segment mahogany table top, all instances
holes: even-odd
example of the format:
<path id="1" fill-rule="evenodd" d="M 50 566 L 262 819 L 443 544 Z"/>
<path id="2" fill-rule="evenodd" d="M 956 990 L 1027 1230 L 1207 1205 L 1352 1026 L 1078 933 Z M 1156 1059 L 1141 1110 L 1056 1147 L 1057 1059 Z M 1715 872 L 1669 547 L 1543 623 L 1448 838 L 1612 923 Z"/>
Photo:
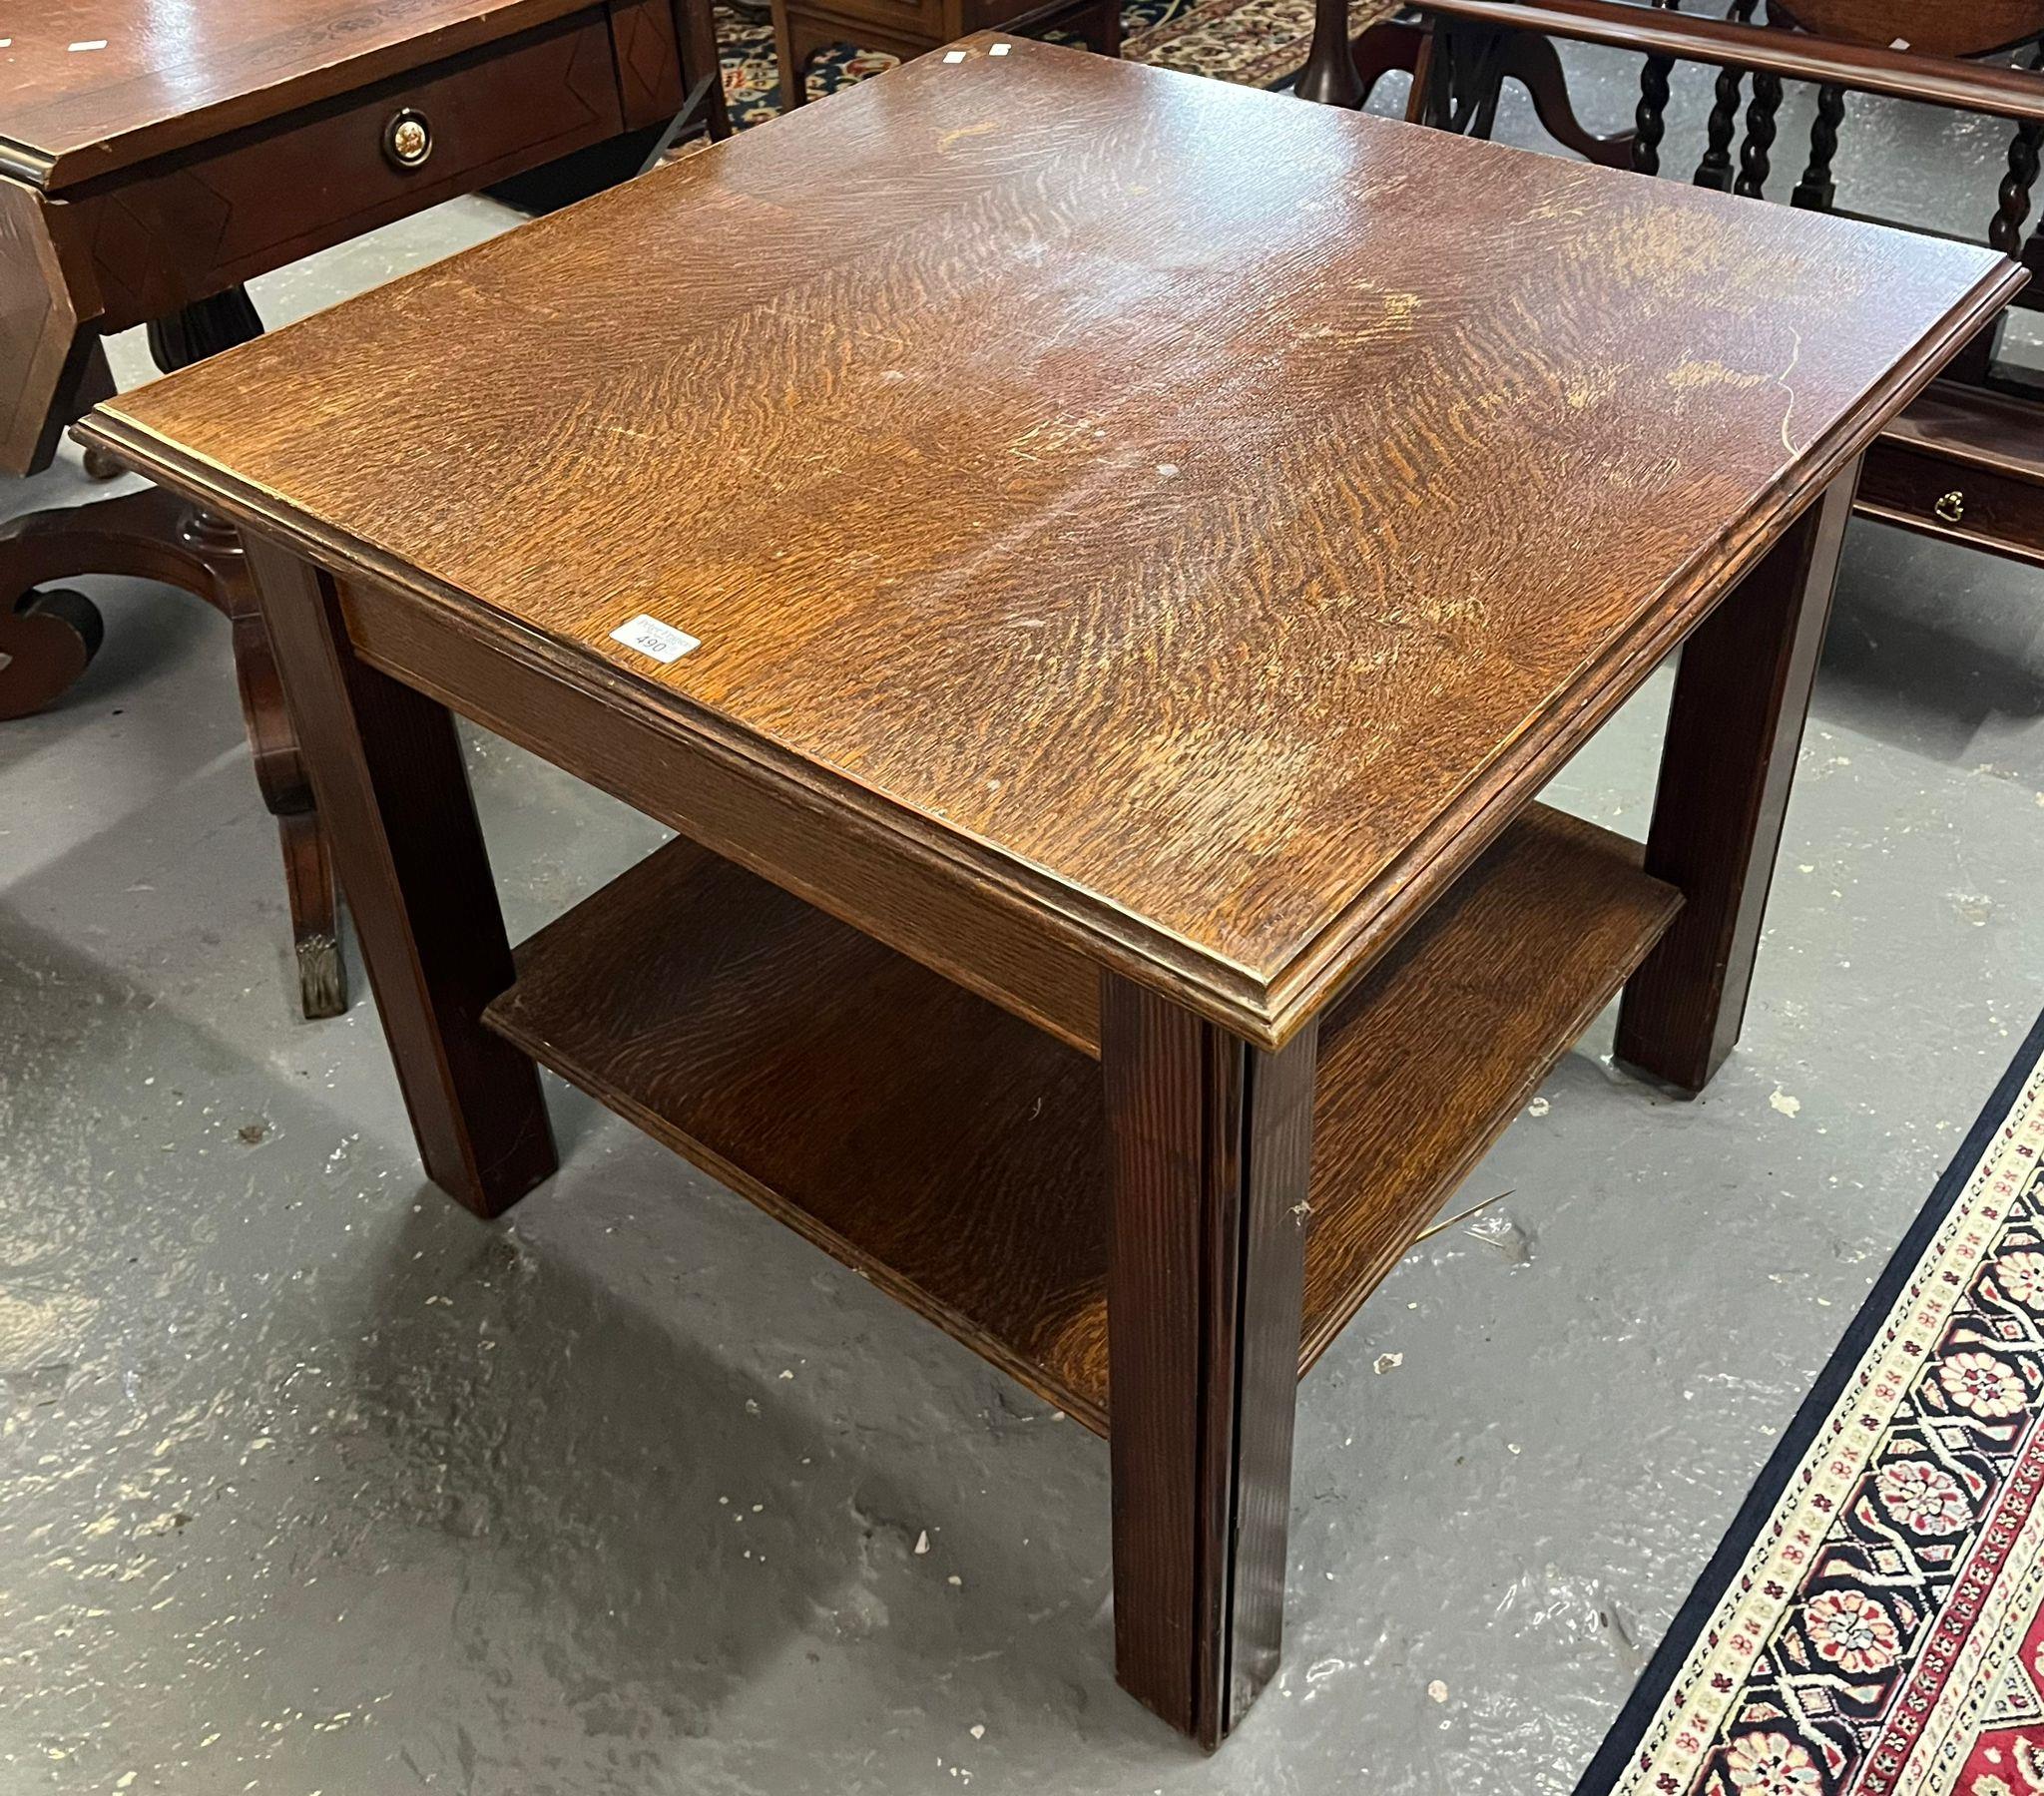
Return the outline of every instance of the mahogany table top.
<path id="1" fill-rule="evenodd" d="M 196 143 L 565 15 L 586 0 L 0 0 L 0 170 L 38 186 L 56 187 Z"/>
<path id="2" fill-rule="evenodd" d="M 1004 905 L 1145 964 L 1141 976 L 1259 1040 L 1278 1041 L 1393 939 L 2021 279 L 1990 252 L 1582 166 L 1170 73 L 990 35 L 937 55 L 111 403 L 85 434 L 346 573 L 366 574 L 620 706 L 643 707 Z M 613 635 L 645 616 L 701 643 L 663 663 Z"/>

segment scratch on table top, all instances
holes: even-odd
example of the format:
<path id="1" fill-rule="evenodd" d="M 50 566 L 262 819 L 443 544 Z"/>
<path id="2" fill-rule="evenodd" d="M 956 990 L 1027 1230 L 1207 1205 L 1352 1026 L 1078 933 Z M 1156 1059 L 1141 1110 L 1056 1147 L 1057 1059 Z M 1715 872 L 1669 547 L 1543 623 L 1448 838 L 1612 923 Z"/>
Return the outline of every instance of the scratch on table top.
<path id="1" fill-rule="evenodd" d="M 1013 439 L 1007 446 L 1009 454 L 1019 459 L 1034 461 L 1042 458 L 1038 452 L 1048 454 L 1065 449 L 1090 435 L 1095 439 L 1105 434 L 1090 415 L 1076 417 L 1060 412 L 1039 422 Z"/>
<path id="2" fill-rule="evenodd" d="M 907 350 L 911 345 L 899 335 L 853 323 L 841 318 L 821 317 L 796 309 L 776 298 L 765 302 L 759 309 L 761 315 L 781 321 L 810 327 L 820 335 L 846 337 L 858 342 L 874 343 L 898 350 Z"/>
<path id="3" fill-rule="evenodd" d="M 1609 401 L 1618 389 L 1618 375 L 1616 370 L 1607 366 L 1581 370 L 1569 384 L 1563 396 L 1570 409 L 1583 410 Z"/>
<path id="4" fill-rule="evenodd" d="M 1667 376 L 1668 385 L 1685 390 L 1717 386 L 1751 387 L 1768 383 L 1769 375 L 1735 369 L 1714 358 L 1700 360 L 1686 356 Z"/>
<path id="5" fill-rule="evenodd" d="M 1802 344 L 1800 333 L 1791 325 L 1785 324 L 1792 339 L 1792 348 L 1788 361 L 1775 378 L 1776 382 L 1788 397 L 1788 403 L 1782 422 L 1781 439 L 1786 450 L 1792 456 L 1798 452 L 1789 434 L 1789 427 L 1796 401 L 1795 391 L 1788 383 L 1788 377 L 1794 370 L 1799 360 Z"/>
<path id="6" fill-rule="evenodd" d="M 954 143 L 962 139 L 985 135 L 997 129 L 996 121 L 989 119 L 976 124 L 957 128 L 942 135 L 937 141 L 937 148 L 940 152 L 946 150 Z"/>

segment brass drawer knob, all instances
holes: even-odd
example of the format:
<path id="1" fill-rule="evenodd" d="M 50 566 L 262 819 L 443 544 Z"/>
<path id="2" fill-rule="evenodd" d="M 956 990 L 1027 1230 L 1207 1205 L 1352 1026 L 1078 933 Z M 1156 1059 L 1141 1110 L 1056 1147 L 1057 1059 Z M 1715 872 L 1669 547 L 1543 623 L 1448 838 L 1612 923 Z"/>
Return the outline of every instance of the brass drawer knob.
<path id="1" fill-rule="evenodd" d="M 1961 490 L 1952 490 L 1942 495 L 1936 500 L 1933 508 L 1937 517 L 1947 523 L 1956 524 L 1962 521 L 1964 513 L 1964 496 Z"/>
<path id="2" fill-rule="evenodd" d="M 386 125 L 383 137 L 384 155 L 396 168 L 407 171 L 416 169 L 426 162 L 434 146 L 430 124 L 421 112 L 408 108 L 397 112 Z"/>

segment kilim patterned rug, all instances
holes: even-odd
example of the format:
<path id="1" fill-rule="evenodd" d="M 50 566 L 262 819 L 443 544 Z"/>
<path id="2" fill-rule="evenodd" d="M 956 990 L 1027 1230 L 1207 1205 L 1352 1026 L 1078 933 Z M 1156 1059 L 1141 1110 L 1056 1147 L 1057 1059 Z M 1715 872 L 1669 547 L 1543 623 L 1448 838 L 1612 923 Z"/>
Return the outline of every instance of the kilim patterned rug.
<path id="1" fill-rule="evenodd" d="M 1313 0 L 1124 0 L 1124 55 L 1131 59 L 1249 85 L 1275 87 L 1290 80 L 1304 63 L 1311 37 Z M 766 6 L 719 4 L 715 10 L 727 95 L 735 124 L 742 130 L 778 114 L 778 76 L 769 14 Z M 891 56 L 842 46 L 816 57 L 809 75 L 810 93 L 817 96 L 895 65 Z M 1358 30 L 1371 8 L 1358 4 L 1353 15 Z"/>
<path id="2" fill-rule="evenodd" d="M 2040 1021 L 1796 1418 L 1580 1786 L 1581 1796 L 2044 1796 L 2044 1019 Z"/>

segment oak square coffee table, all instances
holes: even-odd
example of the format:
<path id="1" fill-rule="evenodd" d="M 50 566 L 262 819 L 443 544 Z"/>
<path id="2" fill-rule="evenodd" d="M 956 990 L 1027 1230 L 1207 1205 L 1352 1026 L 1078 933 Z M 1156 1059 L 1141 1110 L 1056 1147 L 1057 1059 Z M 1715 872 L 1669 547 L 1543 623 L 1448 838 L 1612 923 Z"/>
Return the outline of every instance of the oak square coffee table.
<path id="1" fill-rule="evenodd" d="M 979 37 L 102 407 L 82 436 L 242 527 L 426 1167 L 447 1192 L 495 1216 L 556 1166 L 535 1062 L 555 1069 L 1110 1440 L 1117 1673 L 1132 1694 L 1210 1746 L 1240 1718 L 1278 1657 L 1295 1386 L 1570 1043 L 1621 987 L 1620 1057 L 1680 1089 L 1704 1085 L 1736 1037 L 1859 456 L 1874 435 L 2019 285 L 2019 271 L 1986 251 L 1592 169 L 1053 47 Z M 514 950 L 507 944 L 452 716 L 460 712 L 679 830 L 680 837 Z M 1540 784 L 1683 643 L 1652 830 L 1644 847 L 1535 803 Z"/>

